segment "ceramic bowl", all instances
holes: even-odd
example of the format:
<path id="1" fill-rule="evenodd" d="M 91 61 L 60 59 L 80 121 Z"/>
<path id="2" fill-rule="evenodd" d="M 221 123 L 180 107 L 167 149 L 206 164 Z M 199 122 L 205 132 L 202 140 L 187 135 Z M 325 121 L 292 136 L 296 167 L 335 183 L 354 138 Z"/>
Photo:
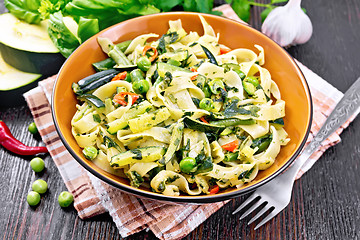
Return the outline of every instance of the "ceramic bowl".
<path id="1" fill-rule="evenodd" d="M 141 34 L 150 33 L 165 34 L 168 28 L 168 21 L 180 19 L 186 32 L 195 31 L 201 35 L 203 31 L 199 17 L 197 13 L 181 12 L 171 12 L 144 16 L 125 21 L 104 30 L 86 41 L 66 60 L 59 73 L 54 87 L 52 99 L 52 113 L 57 131 L 62 141 L 70 153 L 83 167 L 102 180 L 126 192 L 151 199 L 181 203 L 207 203 L 226 200 L 251 191 L 274 178 L 288 167 L 299 154 L 304 145 L 309 133 L 312 119 L 312 102 L 308 85 L 301 71 L 293 59 L 286 51 L 265 35 L 251 27 L 241 23 L 218 16 L 202 14 L 206 20 L 220 36 L 219 42 L 233 49 L 238 48 L 247 48 L 259 52 L 253 45 L 257 44 L 263 47 L 265 51 L 265 63 L 264 67 L 270 71 L 272 78 L 278 84 L 282 97 L 286 103 L 285 128 L 291 139 L 288 145 L 282 148 L 273 165 L 269 168 L 260 172 L 254 180 L 240 188 L 230 188 L 213 195 L 188 196 L 184 195 L 173 197 L 152 192 L 148 189 L 136 188 L 132 187 L 127 179 L 112 175 L 99 168 L 91 161 L 85 159 L 71 132 L 71 120 L 75 112 L 77 100 L 71 88 L 71 84 L 95 72 L 91 64 L 107 58 L 96 41 L 99 36 L 108 38 L 115 42 L 130 40 Z"/>

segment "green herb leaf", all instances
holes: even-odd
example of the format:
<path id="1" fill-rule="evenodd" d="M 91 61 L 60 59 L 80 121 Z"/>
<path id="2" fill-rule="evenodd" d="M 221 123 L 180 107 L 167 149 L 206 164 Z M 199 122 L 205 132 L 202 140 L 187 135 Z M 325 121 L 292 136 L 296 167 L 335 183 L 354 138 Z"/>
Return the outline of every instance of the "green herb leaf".
<path id="1" fill-rule="evenodd" d="M 234 0 L 232 3 L 232 7 L 236 13 L 243 21 L 248 22 L 250 17 L 250 4 L 248 0 Z"/>

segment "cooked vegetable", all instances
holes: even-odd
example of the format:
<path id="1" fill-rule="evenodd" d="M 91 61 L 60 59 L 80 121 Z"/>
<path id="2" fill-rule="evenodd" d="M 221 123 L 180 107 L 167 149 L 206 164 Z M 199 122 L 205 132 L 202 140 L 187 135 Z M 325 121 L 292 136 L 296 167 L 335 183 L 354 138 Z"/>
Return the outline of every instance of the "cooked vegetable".
<path id="1" fill-rule="evenodd" d="M 133 86 L 132 86 L 135 92 L 139 94 L 143 94 L 147 93 L 148 89 L 149 91 L 150 86 L 149 82 L 146 80 L 141 80 L 133 82 Z"/>
<path id="2" fill-rule="evenodd" d="M 120 92 L 115 95 L 113 100 L 118 103 L 124 106 L 126 106 L 128 104 L 125 98 L 127 95 L 127 98 L 131 97 L 132 103 L 130 104 L 134 104 L 137 100 L 139 97 L 139 95 L 135 93 L 127 92 Z"/>
<path id="3" fill-rule="evenodd" d="M 257 90 L 256 87 L 259 86 L 259 82 L 256 77 L 250 76 L 251 77 L 246 77 L 243 81 L 242 83 L 245 91 L 251 96 L 254 95 L 255 91 Z"/>
<path id="4" fill-rule="evenodd" d="M 40 157 L 36 157 L 34 158 L 30 161 L 30 165 L 34 172 L 38 172 L 36 173 L 43 171 L 44 167 L 45 167 L 45 163 L 44 163 L 43 159 L 40 158 Z"/>
<path id="5" fill-rule="evenodd" d="M 41 153 L 47 153 L 48 151 L 46 147 L 30 147 L 25 145 L 19 141 L 11 134 L 10 130 L 5 123 L 1 120 L 0 121 L 0 143 L 3 147 L 12 152 L 16 154 L 23 155 L 33 155 Z"/>
<path id="6" fill-rule="evenodd" d="M 184 119 L 184 121 L 185 127 L 191 129 L 196 130 L 202 132 L 211 132 L 215 134 L 216 134 L 224 128 L 222 127 L 217 125 L 201 122 L 199 121 L 186 116 Z"/>
<path id="7" fill-rule="evenodd" d="M 208 58 L 210 62 L 211 63 L 217 65 L 218 65 L 216 58 L 214 56 L 210 51 L 210 50 L 205 47 L 206 46 L 201 45 L 202 48 Z"/>
<path id="8" fill-rule="evenodd" d="M 151 65 L 151 62 L 148 57 L 143 56 L 139 58 L 138 58 L 136 63 L 138 68 L 145 72 L 148 71 Z"/>
<path id="9" fill-rule="evenodd" d="M 127 125 L 128 127 L 128 121 L 152 109 L 152 105 L 147 101 L 144 101 L 133 107 L 123 115 L 122 116 L 121 118 L 111 122 L 108 124 L 108 128 L 107 130 L 110 134 L 114 134 L 119 130 L 125 128 Z"/>
<path id="10" fill-rule="evenodd" d="M 185 173 L 189 173 L 194 169 L 196 165 L 196 162 L 195 158 L 189 157 L 185 157 L 187 158 L 183 158 L 180 162 L 179 167 L 180 165 L 180 170 Z"/>
<path id="11" fill-rule="evenodd" d="M 105 106 L 104 102 L 94 95 L 90 94 L 83 94 L 76 97 L 79 98 L 77 99 L 84 101 L 86 101 L 90 103 L 96 107 L 97 108 L 104 108 Z"/>
<path id="12" fill-rule="evenodd" d="M 272 139 L 271 135 L 266 135 L 261 137 L 260 137 L 253 140 L 253 142 L 251 146 L 252 148 L 256 148 L 257 146 L 258 150 L 254 153 L 256 154 L 261 152 L 267 149 L 267 148 L 270 144 Z"/>
<path id="13" fill-rule="evenodd" d="M 214 104 L 212 100 L 208 98 L 204 98 L 200 101 L 199 106 L 200 108 L 205 110 L 210 111 L 214 109 Z"/>
<path id="14" fill-rule="evenodd" d="M 40 202 L 41 198 L 39 193 L 34 191 L 30 191 L 27 196 L 27 201 L 30 206 L 37 206 Z"/>
<path id="15" fill-rule="evenodd" d="M 153 162 L 158 160 L 162 158 L 165 153 L 165 149 L 163 147 L 151 146 L 152 147 L 147 147 L 134 149 L 124 152 L 120 153 L 116 155 L 111 158 L 110 165 L 115 168 L 119 168 L 125 165 L 132 164 L 137 162 L 141 159 L 141 162 Z"/>
<path id="16" fill-rule="evenodd" d="M 256 123 L 257 122 L 253 119 L 244 119 L 246 120 L 235 118 L 227 118 L 229 119 L 224 119 L 211 121 L 208 123 L 215 125 L 223 127 L 227 127 L 241 125 L 251 125 Z"/>
<path id="17" fill-rule="evenodd" d="M 106 70 L 113 69 L 113 68 L 116 64 L 114 60 L 112 58 L 108 58 L 106 59 L 92 64 L 96 71 L 102 71 Z"/>
<path id="18" fill-rule="evenodd" d="M 157 58 L 158 54 L 157 49 L 153 47 L 147 45 L 147 46 L 144 47 L 142 55 L 147 58 L 150 62 L 150 64 Z M 140 66 L 139 68 L 141 69 Z M 145 71 L 147 71 L 146 69 Z"/>
<path id="19" fill-rule="evenodd" d="M 61 207 L 68 207 L 72 204 L 73 200 L 73 196 L 70 192 L 66 191 L 62 191 L 64 192 L 61 192 L 58 198 L 58 202 Z"/>
<path id="20" fill-rule="evenodd" d="M 153 127 L 169 118 L 171 114 L 170 113 L 167 108 L 161 108 L 152 113 L 146 113 L 136 118 L 132 119 L 129 120 L 128 123 L 131 131 L 134 133 L 140 132 Z"/>
<path id="21" fill-rule="evenodd" d="M 209 192 L 210 196 L 211 194 L 215 194 L 219 192 L 220 189 L 218 185 L 214 185 L 210 190 Z"/>
<path id="22" fill-rule="evenodd" d="M 235 152 L 238 148 L 239 144 L 239 140 L 237 139 L 229 143 L 222 145 L 221 147 L 226 150 L 231 152 Z"/>
<path id="23" fill-rule="evenodd" d="M 39 180 L 34 181 L 32 185 L 32 190 L 40 194 L 44 194 L 47 190 L 48 189 L 48 185 L 47 182 L 41 179 L 37 179 Z"/>
<path id="24" fill-rule="evenodd" d="M 184 123 L 182 122 L 178 122 L 173 128 L 169 146 L 167 149 L 166 153 L 162 159 L 158 162 L 164 165 L 168 163 L 174 156 L 175 152 L 179 149 L 181 142 L 182 137 L 184 129 Z"/>
<path id="25" fill-rule="evenodd" d="M 92 160 L 96 158 L 98 154 L 98 149 L 93 146 L 87 146 L 89 147 L 85 147 L 82 152 L 83 152 L 84 155 L 86 159 Z"/>

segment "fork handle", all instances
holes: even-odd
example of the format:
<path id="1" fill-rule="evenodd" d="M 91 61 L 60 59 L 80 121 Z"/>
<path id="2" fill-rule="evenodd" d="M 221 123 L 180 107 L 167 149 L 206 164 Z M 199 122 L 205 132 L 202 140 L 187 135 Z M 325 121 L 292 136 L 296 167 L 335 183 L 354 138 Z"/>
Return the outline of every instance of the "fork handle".
<path id="1" fill-rule="evenodd" d="M 347 90 L 342 98 L 338 103 L 325 122 L 317 134 L 302 152 L 299 158 L 295 160 L 294 164 L 290 166 L 286 172 L 290 171 L 294 173 L 294 178 L 300 169 L 311 155 L 320 147 L 322 142 L 326 139 L 347 121 L 350 117 L 359 113 L 360 109 L 360 76 L 351 87 Z"/>

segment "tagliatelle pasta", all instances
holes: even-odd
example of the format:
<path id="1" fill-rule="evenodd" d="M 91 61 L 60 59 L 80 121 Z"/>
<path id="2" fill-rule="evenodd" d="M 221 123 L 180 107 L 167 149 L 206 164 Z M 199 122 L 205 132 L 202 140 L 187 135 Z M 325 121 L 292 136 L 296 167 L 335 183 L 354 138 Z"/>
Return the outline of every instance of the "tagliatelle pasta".
<path id="1" fill-rule="evenodd" d="M 72 85 L 74 92 L 83 103 L 77 106 L 77 110 L 71 122 L 73 135 L 80 147 L 84 149 L 84 155 L 105 171 L 128 178 L 133 187 L 145 186 L 155 192 L 173 196 L 181 194 L 195 195 L 216 193 L 219 188 L 239 187 L 252 181 L 260 171 L 268 168 L 274 163 L 281 147 L 287 144 L 290 140 L 284 128 L 285 103 L 281 98 L 279 89 L 268 70 L 262 67 L 265 62 L 265 52 L 261 46 L 255 45 L 257 51 L 241 48 L 232 50 L 218 43 L 219 36 L 201 15 L 200 20 L 205 33 L 201 36 L 196 32 L 186 32 L 183 28 L 180 20 L 169 21 L 169 31 L 162 36 L 152 33 L 141 35 L 130 41 L 116 44 L 107 39 L 98 39 L 100 45 L 110 58 L 94 64 L 99 72 Z"/>

